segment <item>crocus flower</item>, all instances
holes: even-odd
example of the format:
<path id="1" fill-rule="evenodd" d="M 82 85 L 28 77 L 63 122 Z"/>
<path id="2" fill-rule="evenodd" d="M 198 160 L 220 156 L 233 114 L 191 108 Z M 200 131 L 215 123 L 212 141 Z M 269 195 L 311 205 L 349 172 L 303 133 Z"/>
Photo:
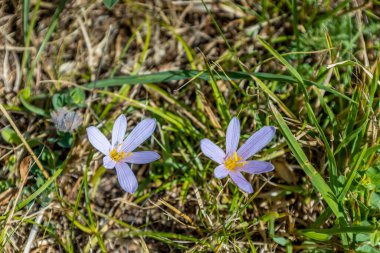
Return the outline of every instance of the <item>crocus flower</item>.
<path id="1" fill-rule="evenodd" d="M 111 144 L 106 137 L 102 134 L 98 128 L 91 126 L 87 128 L 87 133 L 90 143 L 100 152 L 106 156 L 103 159 L 103 164 L 105 168 L 110 169 L 116 168 L 118 180 L 122 188 L 127 192 L 132 193 L 136 191 L 138 185 L 137 180 L 128 163 L 135 164 L 146 164 L 155 161 L 161 157 L 156 152 L 150 151 L 143 151 L 133 152 L 135 149 L 151 136 L 155 129 L 156 125 L 156 121 L 153 119 L 146 119 L 139 123 L 132 131 L 124 141 L 124 138 L 127 127 L 127 122 L 124 115 L 120 115 L 115 122 L 113 127 Z"/>
<path id="2" fill-rule="evenodd" d="M 275 128 L 272 126 L 266 126 L 255 132 L 237 151 L 240 135 L 240 122 L 235 116 L 228 125 L 226 136 L 226 153 L 218 146 L 208 139 L 203 139 L 200 144 L 203 154 L 219 164 L 214 170 L 214 176 L 219 179 L 224 178 L 228 175 L 230 176 L 232 180 L 239 188 L 248 193 L 252 193 L 253 191 L 252 185 L 244 178 L 241 172 L 246 172 L 252 174 L 258 174 L 271 171 L 275 168 L 271 163 L 262 161 L 250 160 L 246 160 L 255 154 L 268 144 L 271 141 L 275 134 Z"/>

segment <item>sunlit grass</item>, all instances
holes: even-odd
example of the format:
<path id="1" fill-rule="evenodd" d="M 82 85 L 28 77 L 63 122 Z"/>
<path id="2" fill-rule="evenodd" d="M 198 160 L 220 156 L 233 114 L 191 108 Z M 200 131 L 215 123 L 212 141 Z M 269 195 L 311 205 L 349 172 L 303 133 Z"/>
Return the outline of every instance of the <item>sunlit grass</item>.
<path id="1" fill-rule="evenodd" d="M 342 1 L 335 4 L 331 2 L 264 1 L 250 5 L 229 1 L 214 5 L 198 2 L 191 5 L 185 1 L 175 1 L 169 5 L 123 1 L 108 10 L 100 3 L 88 3 L 77 12 L 68 0 L 52 4 L 24 1 L 16 29 L 25 36 L 17 39 L 19 45 L 36 50 L 26 50 L 19 54 L 24 85 L 16 93 L 17 104 L 0 96 L 2 116 L 1 143 L 0 163 L 4 166 L 0 183 L 0 231 L 0 251 L 11 252 L 34 248 L 43 251 L 47 248 L 60 252 L 110 252 L 128 247 L 148 252 L 379 252 L 378 216 L 380 212 L 379 103 L 378 37 L 379 19 L 374 8 L 377 3 L 359 5 Z M 113 122 L 122 113 L 128 118 L 128 131 L 144 118 L 151 117 L 157 120 L 157 128 L 152 138 L 143 145 L 142 150 L 156 150 L 162 158 L 150 165 L 132 166 L 139 185 L 135 194 L 125 194 L 115 178 L 115 172 L 102 167 L 102 156 L 91 147 L 86 136 L 86 127 L 94 125 L 110 138 Z M 241 145 L 254 131 L 271 124 L 277 128 L 276 138 L 253 159 L 272 162 L 276 168 L 274 172 L 247 177 L 254 188 L 254 194 L 246 194 L 227 179 L 218 180 L 212 175 L 216 165 L 201 154 L 200 141 L 207 137 L 224 149 L 226 126 L 235 115 L 241 122 Z M 50 112 L 63 107 L 82 113 L 83 123 L 78 129 L 67 133 L 56 131 L 50 117 Z M 94 23 L 100 12 L 103 22 Z M 37 243 L 46 240 L 47 247 Z"/>

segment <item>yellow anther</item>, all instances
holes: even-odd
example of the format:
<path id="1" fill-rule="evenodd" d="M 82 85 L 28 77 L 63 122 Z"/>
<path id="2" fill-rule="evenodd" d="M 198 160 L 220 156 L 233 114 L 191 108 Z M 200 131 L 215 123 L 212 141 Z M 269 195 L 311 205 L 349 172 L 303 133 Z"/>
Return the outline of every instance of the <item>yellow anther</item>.
<path id="1" fill-rule="evenodd" d="M 116 148 L 114 149 L 110 152 L 110 156 L 114 161 L 118 162 L 126 156 L 126 153 L 123 151 L 117 152 Z"/>
<path id="2" fill-rule="evenodd" d="M 232 171 L 236 169 L 237 168 L 242 167 L 245 163 L 245 161 L 241 161 L 242 159 L 242 157 L 239 157 L 237 154 L 237 152 L 234 152 L 233 156 L 228 157 L 225 162 L 225 166 L 228 170 Z"/>

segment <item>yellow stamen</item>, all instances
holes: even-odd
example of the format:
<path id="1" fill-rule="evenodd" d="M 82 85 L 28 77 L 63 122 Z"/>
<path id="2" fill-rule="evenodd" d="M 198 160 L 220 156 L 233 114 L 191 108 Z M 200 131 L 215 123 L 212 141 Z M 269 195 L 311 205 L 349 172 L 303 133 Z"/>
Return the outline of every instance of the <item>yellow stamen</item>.
<path id="1" fill-rule="evenodd" d="M 242 167 L 245 163 L 245 161 L 241 161 L 242 159 L 242 157 L 239 157 L 237 154 L 237 152 L 234 152 L 233 156 L 228 157 L 226 161 L 225 162 L 225 166 L 228 170 L 232 171 L 236 169 L 237 168 Z"/>
<path id="2" fill-rule="evenodd" d="M 237 156 L 237 152 L 234 152 L 234 156 L 235 160 L 236 161 L 240 160 L 241 158 L 239 160 L 238 154 Z"/>
<path id="3" fill-rule="evenodd" d="M 126 153 L 123 151 L 117 152 L 116 148 L 115 148 L 110 152 L 110 156 L 114 161 L 118 162 L 126 156 Z"/>

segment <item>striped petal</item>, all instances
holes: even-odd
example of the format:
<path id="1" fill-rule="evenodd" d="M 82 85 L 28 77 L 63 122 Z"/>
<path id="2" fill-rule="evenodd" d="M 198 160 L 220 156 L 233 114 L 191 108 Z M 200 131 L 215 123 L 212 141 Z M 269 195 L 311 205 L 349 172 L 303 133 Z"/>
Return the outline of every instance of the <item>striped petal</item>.
<path id="1" fill-rule="evenodd" d="M 116 163 L 116 161 L 114 161 L 111 157 L 107 155 L 107 157 L 106 155 L 103 159 L 103 166 L 108 169 L 113 169 L 115 167 Z"/>
<path id="2" fill-rule="evenodd" d="M 133 164 L 145 164 L 150 163 L 159 159 L 160 157 L 161 156 L 157 153 L 153 151 L 141 151 L 137 152 L 133 152 L 128 155 L 123 161 Z"/>
<path id="3" fill-rule="evenodd" d="M 244 178 L 240 172 L 231 172 L 230 175 L 231 178 L 234 183 L 242 190 L 250 194 L 251 193 L 253 193 L 253 189 L 251 184 Z"/>
<path id="4" fill-rule="evenodd" d="M 202 151 L 204 155 L 208 157 L 214 161 L 220 164 L 222 164 L 224 161 L 225 154 L 223 150 L 211 141 L 208 139 L 203 139 L 202 141 L 201 139 L 200 146 Z"/>
<path id="5" fill-rule="evenodd" d="M 246 164 L 242 167 L 241 167 L 240 171 L 246 172 L 252 174 L 257 174 L 269 172 L 273 170 L 274 170 L 274 166 L 271 163 L 262 161 L 250 160 L 252 161 L 246 161 Z"/>
<path id="6" fill-rule="evenodd" d="M 214 176 L 219 179 L 225 178 L 228 174 L 228 170 L 226 168 L 224 164 L 217 166 L 214 170 Z"/>
<path id="7" fill-rule="evenodd" d="M 156 126 L 156 121 L 157 120 L 148 118 L 139 123 L 132 131 L 127 137 L 122 146 L 121 150 L 122 150 L 127 153 L 131 152 L 134 150 L 153 134 L 154 131 Z"/>
<path id="8" fill-rule="evenodd" d="M 243 160 L 247 160 L 248 158 L 252 156 L 266 146 L 273 138 L 275 134 L 275 128 L 272 126 L 265 126 L 256 132 L 241 146 L 237 152 L 238 156 L 242 157 Z"/>
<path id="9" fill-rule="evenodd" d="M 116 163 L 116 169 L 118 180 L 123 190 L 129 193 L 133 193 L 137 190 L 138 184 L 137 180 L 134 174 L 129 166 L 125 163 Z"/>
<path id="10" fill-rule="evenodd" d="M 126 132 L 127 126 L 127 122 L 126 118 L 122 113 L 116 120 L 113 127 L 112 134 L 112 147 L 114 147 L 114 148 L 118 145 L 122 143 Z"/>
<path id="11" fill-rule="evenodd" d="M 86 128 L 88 138 L 91 144 L 99 151 L 105 155 L 108 155 L 110 151 L 111 147 L 111 145 L 107 139 L 99 130 L 99 129 L 93 126 Z"/>
<path id="12" fill-rule="evenodd" d="M 227 156 L 229 156 L 233 154 L 237 149 L 239 143 L 240 133 L 240 124 L 239 120 L 235 117 L 234 117 L 229 124 L 227 129 L 226 138 L 226 152 Z"/>

